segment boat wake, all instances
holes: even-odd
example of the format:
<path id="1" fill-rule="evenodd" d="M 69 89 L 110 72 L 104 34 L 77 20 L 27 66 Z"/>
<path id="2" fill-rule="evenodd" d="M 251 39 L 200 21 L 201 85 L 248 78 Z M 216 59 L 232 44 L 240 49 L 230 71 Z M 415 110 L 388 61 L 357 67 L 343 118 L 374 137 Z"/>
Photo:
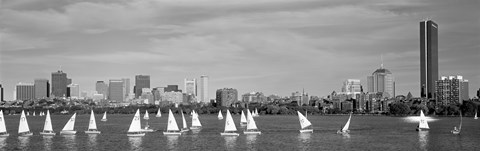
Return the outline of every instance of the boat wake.
<path id="1" fill-rule="evenodd" d="M 407 116 L 409 117 L 405 117 L 402 119 L 406 122 L 411 123 L 418 123 L 420 121 L 420 117 L 418 116 Z M 425 117 L 428 123 L 429 122 L 433 122 L 438 120 L 440 120 L 432 117 Z"/>

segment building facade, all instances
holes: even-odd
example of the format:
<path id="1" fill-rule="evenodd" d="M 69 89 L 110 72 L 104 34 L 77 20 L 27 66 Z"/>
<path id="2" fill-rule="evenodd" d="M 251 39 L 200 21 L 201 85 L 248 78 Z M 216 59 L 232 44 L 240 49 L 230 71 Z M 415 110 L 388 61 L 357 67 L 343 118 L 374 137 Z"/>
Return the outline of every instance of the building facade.
<path id="1" fill-rule="evenodd" d="M 67 93 L 68 95 L 66 96 L 74 99 L 76 99 L 80 98 L 80 89 L 78 84 L 69 84 L 67 87 L 68 91 Z"/>
<path id="2" fill-rule="evenodd" d="M 0 83 L 0 101 L 4 101 L 4 89 Z"/>
<path id="3" fill-rule="evenodd" d="M 362 86 L 359 79 L 347 79 L 343 84 L 341 94 L 349 95 L 354 99 L 356 99 L 356 95 L 361 93 L 362 91 Z"/>
<path id="4" fill-rule="evenodd" d="M 382 64 L 381 68 L 372 73 L 372 76 L 368 76 L 367 78 L 367 82 L 368 92 L 371 93 L 384 92 L 385 96 L 383 97 L 391 98 L 395 97 L 395 80 L 393 74 L 387 69 L 383 68 Z"/>
<path id="5" fill-rule="evenodd" d="M 197 96 L 197 86 L 196 79 L 184 79 L 184 93 L 187 93 L 185 94 L 190 95 Z"/>
<path id="6" fill-rule="evenodd" d="M 209 77 L 205 75 L 201 75 L 203 76 L 200 76 L 200 80 L 199 85 L 200 85 L 199 89 L 199 93 L 198 97 L 200 102 L 207 103 L 210 101 L 209 98 L 209 86 L 208 88 Z"/>
<path id="7" fill-rule="evenodd" d="M 135 85 L 134 89 L 135 97 L 138 98 L 142 93 L 142 89 L 145 88 L 150 88 L 150 76 L 148 75 L 136 75 L 135 78 Z"/>
<path id="8" fill-rule="evenodd" d="M 228 107 L 237 102 L 238 102 L 238 92 L 236 89 L 230 88 L 225 88 L 221 89 L 218 89 L 216 92 L 216 100 L 218 105 Z"/>
<path id="9" fill-rule="evenodd" d="M 34 80 L 35 92 L 35 98 L 38 99 L 48 98 L 50 95 L 50 87 L 49 80 L 47 79 L 36 79 Z"/>
<path id="10" fill-rule="evenodd" d="M 18 83 L 16 86 L 16 100 L 31 100 L 35 99 L 35 87 L 33 83 Z"/>
<path id="11" fill-rule="evenodd" d="M 246 93 L 242 95 L 242 101 L 248 103 L 263 103 L 267 101 L 267 97 L 261 92 L 252 92 L 250 93 Z"/>
<path id="12" fill-rule="evenodd" d="M 65 97 L 67 92 L 67 88 L 68 82 L 67 74 L 60 70 L 56 72 L 53 72 L 52 75 L 52 79 L 51 77 L 52 85 L 52 95 L 56 97 Z"/>
<path id="13" fill-rule="evenodd" d="M 124 85 L 123 80 L 119 79 L 111 79 L 113 80 L 109 80 L 109 86 L 108 99 L 112 101 L 118 102 L 118 103 L 126 101 L 125 100 L 125 89 Z"/>
<path id="14" fill-rule="evenodd" d="M 182 92 L 182 91 L 178 89 L 178 85 L 167 85 L 167 87 L 163 90 L 166 92 Z"/>
<path id="15" fill-rule="evenodd" d="M 98 94 L 103 94 L 101 95 L 105 98 L 102 99 L 107 99 L 108 97 L 108 90 L 109 92 L 108 84 L 103 81 L 97 81 L 95 87 L 96 90 Z M 98 98 L 98 95 L 97 96 Z"/>
<path id="16" fill-rule="evenodd" d="M 435 82 L 439 79 L 438 74 L 438 25 L 431 20 L 427 20 L 420 22 L 420 70 L 421 79 L 420 77 L 421 87 L 421 91 L 420 93 L 422 98 L 426 98 L 430 99 L 431 98 L 435 99 Z"/>
<path id="17" fill-rule="evenodd" d="M 463 80 L 463 76 L 458 75 L 456 76 L 442 76 L 441 79 L 436 82 L 436 88 L 437 102 L 441 102 L 441 103 L 446 105 L 450 104 L 454 104 L 458 103 L 463 104 L 463 100 L 467 100 L 469 99 L 468 84 L 468 80 L 464 79 Z"/>
<path id="18" fill-rule="evenodd" d="M 169 92 L 165 92 L 165 97 L 164 101 L 166 101 L 170 103 L 179 104 L 181 104 L 183 101 L 183 93 L 179 92 L 171 91 Z"/>

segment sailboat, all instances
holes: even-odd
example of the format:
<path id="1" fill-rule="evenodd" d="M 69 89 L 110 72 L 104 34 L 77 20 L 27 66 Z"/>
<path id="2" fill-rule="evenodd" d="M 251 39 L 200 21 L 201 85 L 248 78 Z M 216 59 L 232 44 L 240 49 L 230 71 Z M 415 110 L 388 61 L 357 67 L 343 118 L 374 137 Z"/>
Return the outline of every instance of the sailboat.
<path id="1" fill-rule="evenodd" d="M 136 137 L 140 136 L 144 136 L 145 134 L 146 133 L 142 131 L 141 128 L 140 113 L 138 108 L 133 118 L 130 126 L 128 131 L 127 132 L 127 136 Z"/>
<path id="2" fill-rule="evenodd" d="M 300 133 L 313 133 L 313 129 L 311 127 L 311 122 L 304 116 L 298 111 L 297 110 L 297 115 L 298 113 L 299 120 L 301 127 Z"/>
<path id="3" fill-rule="evenodd" d="M 182 114 L 181 112 L 182 116 L 183 128 L 181 128 L 181 132 L 185 132 L 189 131 L 186 121 L 182 110 Z"/>
<path id="4" fill-rule="evenodd" d="M 44 128 L 42 132 L 40 132 L 40 135 L 48 135 L 52 136 L 57 134 L 53 131 L 51 120 L 50 114 L 48 110 L 47 109 L 47 113 L 44 125 Z"/>
<path id="5" fill-rule="evenodd" d="M 461 121 L 460 119 L 460 124 L 457 130 L 457 127 L 453 127 L 455 128 L 451 131 L 453 134 L 460 134 L 462 126 L 462 122 L 463 122 L 462 118 L 462 114 L 460 112 L 460 117 Z"/>
<path id="6" fill-rule="evenodd" d="M 105 111 L 101 120 L 102 122 L 106 122 L 107 120 L 107 118 L 106 111 Z"/>
<path id="7" fill-rule="evenodd" d="M 348 134 L 350 132 L 349 127 L 351 119 L 352 114 L 350 113 L 349 119 L 348 120 L 344 127 L 340 130 L 337 131 L 337 134 Z"/>
<path id="8" fill-rule="evenodd" d="M 419 123 L 416 130 L 419 131 L 426 130 L 430 129 L 425 116 L 422 110 L 421 110 Z"/>
<path id="9" fill-rule="evenodd" d="M 0 137 L 5 137 L 9 136 L 9 133 L 7 133 L 6 126 L 3 113 L 3 110 L 0 110 L 0 123 L 1 121 L 0 126 Z"/>
<path id="10" fill-rule="evenodd" d="M 254 111 L 252 116 L 254 117 L 258 117 L 259 116 L 257 108 L 255 108 L 255 111 Z"/>
<path id="11" fill-rule="evenodd" d="M 87 134 L 100 134 L 101 132 L 97 130 L 97 127 L 95 119 L 93 110 L 91 110 L 90 120 L 89 122 L 89 126 L 87 131 L 84 132 Z"/>
<path id="12" fill-rule="evenodd" d="M 475 120 L 478 119 L 477 114 L 477 110 L 474 117 Z"/>
<path id="13" fill-rule="evenodd" d="M 149 114 L 147 109 L 143 118 L 144 119 L 146 120 L 146 124 L 144 129 L 141 129 L 145 132 L 153 132 L 154 130 L 149 128 L 148 119 L 149 121 Z"/>
<path id="14" fill-rule="evenodd" d="M 245 115 L 242 109 L 241 115 L 240 126 L 242 126 L 242 127 L 247 125 L 247 120 Z"/>
<path id="15" fill-rule="evenodd" d="M 220 110 L 217 117 L 219 119 L 217 120 L 222 120 L 223 118 L 223 116 Z"/>
<path id="16" fill-rule="evenodd" d="M 156 117 L 161 117 L 161 114 L 160 107 L 157 112 Z"/>
<path id="17" fill-rule="evenodd" d="M 167 131 L 164 131 L 163 134 L 166 135 L 181 135 L 181 133 L 178 127 L 177 123 L 171 110 L 169 110 L 168 122 L 167 127 Z"/>
<path id="18" fill-rule="evenodd" d="M 33 134 L 30 130 L 28 124 L 24 111 L 22 109 L 22 113 L 20 119 L 18 132 L 19 136 L 32 136 Z"/>
<path id="19" fill-rule="evenodd" d="M 35 110 L 33 113 L 33 116 L 36 116 Z"/>
<path id="20" fill-rule="evenodd" d="M 249 110 L 247 108 L 247 126 L 245 132 L 244 130 L 244 134 L 261 134 L 261 131 L 259 131 L 253 118 L 253 116 Z"/>
<path id="21" fill-rule="evenodd" d="M 31 113 L 27 112 L 27 116 L 30 116 L 30 114 Z"/>
<path id="22" fill-rule="evenodd" d="M 198 114 L 193 110 L 192 113 L 192 126 L 189 128 L 192 130 L 196 130 L 201 128 L 202 126 L 200 122 Z"/>
<path id="23" fill-rule="evenodd" d="M 76 133 L 76 131 L 74 129 L 75 120 L 76 116 L 76 114 L 75 112 L 73 116 L 72 114 L 72 116 L 68 121 L 60 133 L 60 134 L 71 135 L 75 135 Z"/>
<path id="24" fill-rule="evenodd" d="M 223 133 L 219 133 L 223 136 L 239 136 L 239 134 L 235 132 L 237 131 L 235 124 L 231 115 L 228 109 L 227 108 L 227 112 L 225 124 L 225 129 Z"/>

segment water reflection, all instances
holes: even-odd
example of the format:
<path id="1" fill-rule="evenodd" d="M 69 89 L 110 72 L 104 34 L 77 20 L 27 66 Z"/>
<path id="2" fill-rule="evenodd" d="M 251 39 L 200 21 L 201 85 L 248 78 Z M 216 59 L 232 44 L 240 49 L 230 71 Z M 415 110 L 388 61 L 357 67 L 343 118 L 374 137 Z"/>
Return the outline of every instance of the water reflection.
<path id="1" fill-rule="evenodd" d="M 67 150 L 77 150 L 76 143 L 75 141 L 76 137 L 75 135 L 62 135 L 65 140 L 65 144 L 64 142 L 65 146 L 69 149 Z"/>
<path id="2" fill-rule="evenodd" d="M 348 133 L 344 133 L 346 134 L 342 134 L 344 140 L 350 140 L 350 134 Z"/>
<path id="3" fill-rule="evenodd" d="M 144 137 L 128 137 L 128 138 L 131 148 L 130 150 L 142 150 L 141 146 L 142 142 L 142 138 Z"/>
<path id="4" fill-rule="evenodd" d="M 225 145 L 228 151 L 229 150 L 235 150 L 237 136 L 224 136 L 225 141 Z"/>
<path id="5" fill-rule="evenodd" d="M 19 138 L 18 136 L 19 144 L 20 142 L 19 146 L 21 149 L 22 150 L 27 150 L 28 145 L 30 140 L 30 137 L 26 137 L 20 136 Z"/>
<path id="6" fill-rule="evenodd" d="M 254 145 L 255 145 L 257 139 L 257 135 L 246 135 L 246 141 L 248 149 L 249 150 L 256 150 Z"/>
<path id="7" fill-rule="evenodd" d="M 311 141 L 311 137 L 312 133 L 301 133 L 298 135 L 299 147 L 297 148 L 302 148 L 299 150 L 309 150 L 310 145 Z"/>
<path id="8" fill-rule="evenodd" d="M 419 145 L 421 146 L 419 146 L 421 150 L 427 150 L 428 141 L 428 137 L 429 131 L 420 131 L 418 132 L 419 138 Z"/>
<path id="9" fill-rule="evenodd" d="M 167 138 L 167 142 L 168 150 L 176 150 L 178 142 L 178 140 L 179 136 L 173 135 L 168 135 L 166 136 Z"/>
<path id="10" fill-rule="evenodd" d="M 89 140 L 88 143 L 88 147 L 90 147 L 90 150 L 97 150 L 97 134 L 89 134 L 88 136 Z"/>
<path id="11" fill-rule="evenodd" d="M 4 148 L 7 144 L 6 145 L 6 141 L 7 137 L 0 137 L 0 149 Z"/>
<path id="12" fill-rule="evenodd" d="M 53 136 L 48 136 L 44 135 L 43 138 L 43 139 L 45 150 L 52 150 L 52 142 L 53 144 L 52 140 Z"/>

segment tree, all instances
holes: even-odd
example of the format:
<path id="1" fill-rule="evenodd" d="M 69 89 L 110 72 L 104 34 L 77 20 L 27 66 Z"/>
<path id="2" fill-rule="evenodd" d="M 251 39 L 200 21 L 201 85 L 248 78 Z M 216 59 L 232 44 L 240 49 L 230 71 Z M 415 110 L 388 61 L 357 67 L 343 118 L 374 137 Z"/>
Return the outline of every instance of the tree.
<path id="1" fill-rule="evenodd" d="M 409 106 L 404 103 L 398 102 L 390 104 L 390 114 L 397 115 L 408 115 L 410 112 L 411 111 Z"/>

